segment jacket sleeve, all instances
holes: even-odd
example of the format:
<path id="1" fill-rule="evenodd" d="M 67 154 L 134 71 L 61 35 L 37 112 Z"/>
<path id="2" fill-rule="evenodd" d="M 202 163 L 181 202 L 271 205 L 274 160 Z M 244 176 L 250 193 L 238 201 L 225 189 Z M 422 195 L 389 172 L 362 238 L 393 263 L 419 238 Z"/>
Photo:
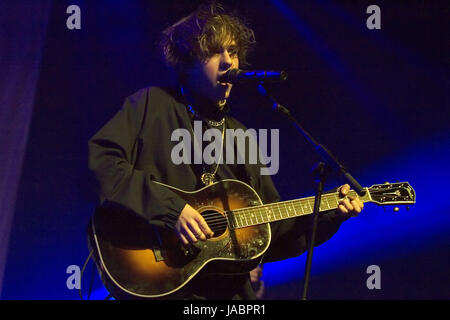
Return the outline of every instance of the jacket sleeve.
<path id="1" fill-rule="evenodd" d="M 186 203 L 183 199 L 169 189 L 152 181 L 150 172 L 135 169 L 134 165 L 139 149 L 139 135 L 141 127 L 145 125 L 147 111 L 151 94 L 150 89 L 144 89 L 126 99 L 121 110 L 88 141 L 89 153 L 89 168 L 95 176 L 100 192 L 100 204 L 107 207 L 111 206 L 129 210 L 143 217 L 153 225 L 173 229 L 179 215 Z"/>

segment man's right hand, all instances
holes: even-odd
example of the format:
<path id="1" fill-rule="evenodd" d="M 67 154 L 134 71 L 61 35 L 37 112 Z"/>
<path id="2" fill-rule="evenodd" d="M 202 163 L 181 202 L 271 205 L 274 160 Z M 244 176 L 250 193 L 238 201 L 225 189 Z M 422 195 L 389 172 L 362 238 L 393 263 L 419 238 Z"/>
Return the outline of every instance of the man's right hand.
<path id="1" fill-rule="evenodd" d="M 176 223 L 175 228 L 177 235 L 184 245 L 197 242 L 199 239 L 203 241 L 213 236 L 213 232 L 209 227 L 204 218 L 193 208 L 188 204 L 186 204 L 181 213 Z"/>

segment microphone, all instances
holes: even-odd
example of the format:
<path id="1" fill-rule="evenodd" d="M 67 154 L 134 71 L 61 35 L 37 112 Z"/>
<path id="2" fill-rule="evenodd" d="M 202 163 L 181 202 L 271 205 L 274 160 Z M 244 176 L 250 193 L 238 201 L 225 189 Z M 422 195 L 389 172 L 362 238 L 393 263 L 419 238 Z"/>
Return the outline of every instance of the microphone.
<path id="1" fill-rule="evenodd" d="M 287 73 L 284 71 L 276 71 L 254 70 L 231 69 L 217 79 L 220 82 L 235 83 L 239 83 L 255 81 L 264 82 L 272 82 L 283 81 L 287 79 Z"/>

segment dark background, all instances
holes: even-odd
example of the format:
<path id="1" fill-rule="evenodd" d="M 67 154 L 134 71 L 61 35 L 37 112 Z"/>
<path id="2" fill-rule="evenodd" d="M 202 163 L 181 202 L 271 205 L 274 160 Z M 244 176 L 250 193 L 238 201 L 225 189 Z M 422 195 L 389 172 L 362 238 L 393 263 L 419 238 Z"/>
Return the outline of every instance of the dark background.
<path id="1" fill-rule="evenodd" d="M 417 193 L 418 204 L 398 213 L 367 204 L 364 214 L 345 223 L 333 239 L 315 250 L 310 291 L 310 299 L 450 299 L 450 293 L 450 211 L 446 193 L 449 155 L 448 42 L 449 1 L 262 1 L 222 1 L 227 8 L 235 9 L 248 20 L 256 35 L 257 45 L 249 60 L 253 69 L 287 70 L 289 77 L 285 83 L 270 85 L 273 95 L 286 106 L 315 138 L 330 149 L 363 185 L 368 186 L 386 181 L 410 181 Z M 48 9 L 48 23 L 44 37 L 30 124 L 10 234 L 3 284 L 2 299 L 77 299 L 79 293 L 66 287 L 68 265 L 82 266 L 88 254 L 85 230 L 95 204 L 87 175 L 87 140 L 117 112 L 125 98 L 143 87 L 168 83 L 168 76 L 160 62 L 156 46 L 159 32 L 196 8 L 201 1 L 61 1 L 52 1 Z M 284 200 L 313 195 L 315 186 L 310 170 L 318 160 L 312 149 L 287 121 L 271 111 L 270 105 L 258 95 L 253 84 L 234 87 L 230 103 L 232 113 L 250 128 L 280 129 L 280 171 L 272 178 Z M 297 299 L 301 288 L 305 261 L 303 257 L 265 265 L 266 299 Z M 29 0 L 2 5 L 3 17 L 12 12 L 2 24 L 5 38 L 8 29 L 24 23 L 34 10 L 44 10 Z M 81 7 L 81 30 L 66 29 L 66 7 L 75 3 Z M 368 290 L 366 267 L 374 264 L 381 268 L 382 289 Z M 381 9 L 381 30 L 367 30 L 367 6 L 377 4 Z M 335 173 L 326 184 L 328 189 L 346 183 Z M 93 290 L 102 290 L 99 279 L 95 278 Z M 89 281 L 85 276 L 82 283 L 84 295 Z"/>

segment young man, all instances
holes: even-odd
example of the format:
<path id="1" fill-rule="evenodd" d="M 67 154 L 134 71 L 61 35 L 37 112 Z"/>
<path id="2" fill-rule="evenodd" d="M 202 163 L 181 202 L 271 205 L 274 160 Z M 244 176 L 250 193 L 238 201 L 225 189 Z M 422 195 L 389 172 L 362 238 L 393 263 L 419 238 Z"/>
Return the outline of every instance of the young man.
<path id="1" fill-rule="evenodd" d="M 214 127 L 223 133 L 226 129 L 246 129 L 242 124 L 228 114 L 227 101 L 233 84 L 220 82 L 219 78 L 230 69 L 239 67 L 246 62 L 246 55 L 254 40 L 253 32 L 234 15 L 223 13 L 220 7 L 212 5 L 202 7 L 164 31 L 161 46 L 166 62 L 176 72 L 178 85 L 174 88 L 151 87 L 140 90 L 126 100 L 122 109 L 98 132 L 89 140 L 89 167 L 95 174 L 101 190 L 101 205 L 119 207 L 135 213 L 152 225 L 173 232 L 184 246 L 207 240 L 215 235 L 203 216 L 178 195 L 160 183 L 188 191 L 197 190 L 215 181 L 230 179 L 240 180 L 251 186 L 258 194 L 263 203 L 277 202 L 280 198 L 269 175 L 260 175 L 261 163 L 218 162 L 208 166 L 205 162 L 175 164 L 171 157 L 172 151 L 177 142 L 171 141 L 174 130 L 182 128 L 193 132 L 194 121 L 201 121 L 203 131 Z M 248 273 L 242 274 L 199 274 L 189 284 L 189 288 L 182 298 L 195 299 L 256 299 Z M 309 219 L 293 218 L 270 224 L 272 237 L 271 244 L 265 253 L 262 262 L 274 261 L 301 255 L 307 248 Z M 336 232 L 343 221 L 361 211 L 363 205 L 359 198 L 342 199 L 337 210 L 320 214 L 316 245 L 324 242 Z M 343 196 L 349 191 L 349 185 L 339 188 Z M 222 156 L 228 143 L 222 140 Z"/>

